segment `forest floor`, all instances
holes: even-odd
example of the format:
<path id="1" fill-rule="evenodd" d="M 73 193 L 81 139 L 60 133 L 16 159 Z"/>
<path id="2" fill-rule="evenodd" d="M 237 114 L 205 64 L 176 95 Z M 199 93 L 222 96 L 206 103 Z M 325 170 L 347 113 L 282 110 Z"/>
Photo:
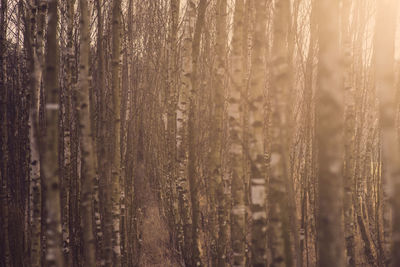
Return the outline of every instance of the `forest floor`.
<path id="1" fill-rule="evenodd" d="M 141 195 L 143 202 L 143 214 L 142 221 L 140 225 L 141 238 L 141 244 L 139 265 L 144 267 L 148 266 L 161 267 L 179 266 L 179 263 L 175 259 L 173 255 L 169 240 L 169 233 L 167 224 L 160 214 L 160 210 L 155 196 L 147 180 L 143 186 L 144 191 Z"/>

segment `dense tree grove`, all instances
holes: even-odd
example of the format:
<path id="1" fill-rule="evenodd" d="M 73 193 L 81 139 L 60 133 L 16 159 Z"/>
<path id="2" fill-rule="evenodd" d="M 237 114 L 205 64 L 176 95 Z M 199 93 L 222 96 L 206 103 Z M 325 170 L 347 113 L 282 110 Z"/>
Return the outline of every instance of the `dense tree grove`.
<path id="1" fill-rule="evenodd" d="M 400 90 L 398 0 L 0 0 L 0 267 L 188 266 L 321 267 L 365 266 L 400 267 Z"/>

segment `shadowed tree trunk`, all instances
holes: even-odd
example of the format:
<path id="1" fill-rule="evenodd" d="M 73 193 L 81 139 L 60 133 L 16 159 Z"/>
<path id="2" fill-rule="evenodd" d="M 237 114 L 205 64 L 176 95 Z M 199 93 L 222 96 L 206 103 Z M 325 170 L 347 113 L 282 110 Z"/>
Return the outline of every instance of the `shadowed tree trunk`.
<path id="1" fill-rule="evenodd" d="M 346 262 L 347 266 L 355 266 L 356 262 L 355 253 L 355 238 L 354 209 L 353 205 L 354 183 L 353 175 L 354 165 L 354 147 L 353 140 L 355 133 L 355 121 L 354 98 L 354 89 L 352 88 L 351 71 L 351 58 L 352 60 L 351 49 L 350 22 L 350 17 L 351 1 L 346 0 L 343 3 L 341 15 L 342 15 L 342 54 L 345 64 L 343 84 L 346 98 L 345 109 L 345 121 L 344 146 L 345 160 L 343 181 L 344 189 L 344 228 L 347 260 Z"/>
<path id="2" fill-rule="evenodd" d="M 289 230 L 289 217 L 292 216 L 292 223 L 296 220 L 296 212 L 293 208 L 294 201 L 294 195 L 291 189 L 291 185 L 289 175 L 289 155 L 288 134 L 289 124 L 287 116 L 288 112 L 285 102 L 285 97 L 288 93 L 290 81 L 290 62 L 288 56 L 288 35 L 290 11 L 290 3 L 286 0 L 280 0 L 275 2 L 273 25 L 272 66 L 271 83 L 269 91 L 271 110 L 271 157 L 270 164 L 271 172 L 269 184 L 270 186 L 270 230 L 269 230 L 271 241 L 271 266 L 293 266 L 293 260 Z M 296 227 L 293 227 L 294 235 L 298 235 Z"/>
<path id="3" fill-rule="evenodd" d="M 379 104 L 379 122 L 381 130 L 381 134 L 383 165 L 383 181 L 386 186 L 384 188 L 384 195 L 387 194 L 392 204 L 392 210 L 393 214 L 392 221 L 393 233 L 389 234 L 390 229 L 385 229 L 385 251 L 390 259 L 390 242 L 393 241 L 390 266 L 400 266 L 400 168 L 400 152 L 398 142 L 398 93 L 395 86 L 394 79 L 394 58 L 396 23 L 396 19 L 398 3 L 394 0 L 386 0 L 378 2 L 378 8 L 375 37 L 375 56 L 374 54 L 376 77 L 375 83 Z M 390 212 L 384 210 L 384 220 L 389 221 L 391 220 L 385 216 L 390 216 Z M 385 225 L 390 225 L 387 221 Z"/>
<path id="4" fill-rule="evenodd" d="M 318 60 L 318 69 L 316 99 L 316 139 L 318 151 L 318 183 L 319 195 L 318 231 L 319 265 L 326 267 L 343 266 L 344 262 L 344 249 L 342 245 L 342 231 L 341 222 L 342 202 L 341 183 L 342 151 L 341 147 L 342 141 L 343 120 L 342 116 L 343 112 L 341 93 L 342 84 L 341 75 L 339 40 L 339 27 L 338 12 L 339 6 L 337 2 L 327 0 L 317 1 L 319 49 Z"/>
<path id="5" fill-rule="evenodd" d="M 215 50 L 217 54 L 216 66 L 214 66 L 215 78 L 214 100 L 215 104 L 214 109 L 214 116 L 215 120 L 213 126 L 213 141 L 211 151 L 210 159 L 212 178 L 212 184 L 217 212 L 217 220 L 214 227 L 218 227 L 218 237 L 216 241 L 216 266 L 225 266 L 227 259 L 227 234 L 228 220 L 227 216 L 228 204 L 224 188 L 224 184 L 222 170 L 222 148 L 224 101 L 225 85 L 224 80 L 226 68 L 225 58 L 226 54 L 226 28 L 227 6 L 227 0 L 218 0 L 216 8 L 216 41 Z"/>
<path id="6" fill-rule="evenodd" d="M 198 82 L 198 63 L 200 51 L 200 44 L 201 36 L 204 25 L 205 15 L 207 4 L 207 0 L 200 0 L 197 9 L 197 15 L 191 44 L 192 48 L 191 61 L 192 59 L 192 70 L 190 74 L 191 90 L 189 94 L 188 134 L 188 174 L 192 215 L 192 250 L 191 248 L 192 265 L 198 266 L 202 266 L 201 253 L 201 246 L 199 236 L 200 213 L 199 192 L 199 180 L 200 178 L 196 169 L 197 167 L 197 140 L 196 121 L 195 114 L 197 110 L 198 92 L 200 85 Z M 194 2 L 190 0 L 187 5 L 194 5 Z"/>
<path id="7" fill-rule="evenodd" d="M 1 118 L 0 133 L 0 146 L 2 153 L 0 153 L 0 177 L 1 187 L 0 191 L 1 205 L 1 227 L 0 232 L 3 237 L 3 241 L 1 243 L 1 252 L 0 256 L 4 259 L 3 263 L 6 267 L 10 266 L 10 250 L 8 232 L 8 226 L 9 222 L 8 213 L 8 190 L 7 186 L 8 174 L 8 150 L 7 146 L 8 140 L 8 134 L 7 132 L 8 128 L 7 107 L 8 91 L 6 83 L 7 83 L 7 70 L 6 66 L 7 38 L 6 40 L 8 23 L 8 0 L 1 0 L 0 20 L 0 89 L 0 114 Z"/>

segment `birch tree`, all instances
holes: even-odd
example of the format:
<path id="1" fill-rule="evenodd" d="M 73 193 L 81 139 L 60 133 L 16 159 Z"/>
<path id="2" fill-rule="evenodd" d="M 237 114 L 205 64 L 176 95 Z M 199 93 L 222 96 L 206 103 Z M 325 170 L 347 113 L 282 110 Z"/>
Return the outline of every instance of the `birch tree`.
<path id="1" fill-rule="evenodd" d="M 267 217 L 266 212 L 266 175 L 264 166 L 263 123 L 263 113 L 265 80 L 266 69 L 265 66 L 265 52 L 264 45 L 266 38 L 266 5 L 267 1 L 256 1 L 254 6 L 255 10 L 255 19 L 257 22 L 255 26 L 253 40 L 253 49 L 251 61 L 252 67 L 252 75 L 250 78 L 249 101 L 250 107 L 249 111 L 250 135 L 250 140 L 249 149 L 251 165 L 251 206 L 253 223 L 252 224 L 252 266 L 266 266 L 266 221 Z"/>
<path id="2" fill-rule="evenodd" d="M 81 15 L 80 24 L 80 52 L 79 85 L 80 89 L 79 96 L 79 107 L 80 133 L 82 140 L 82 155 L 83 159 L 82 174 L 82 203 L 81 201 L 83 215 L 82 222 L 84 247 L 85 265 L 90 266 L 95 266 L 95 248 L 93 232 L 93 205 L 92 201 L 93 197 L 93 181 L 95 177 L 95 166 L 94 157 L 93 138 L 90 115 L 89 100 L 89 17 L 88 4 L 86 0 L 80 0 L 80 11 Z"/>
<path id="3" fill-rule="evenodd" d="M 59 73 L 58 58 L 58 39 L 57 35 L 58 15 L 57 8 L 58 4 L 58 0 L 51 0 L 48 4 L 48 12 L 47 31 L 46 48 L 44 85 L 46 97 L 45 111 L 46 113 L 46 133 L 41 150 L 43 154 L 43 160 L 41 160 L 44 178 L 45 206 L 47 216 L 46 221 L 46 266 L 63 266 L 63 258 L 61 248 L 61 213 L 60 190 L 60 184 L 58 170 L 58 123 L 59 101 L 59 82 L 58 77 Z"/>
<path id="4" fill-rule="evenodd" d="M 112 1 L 0 0 L 0 214 L 0 266 L 204 266 L 398 266 L 399 245 L 398 184 L 398 64 L 395 51 L 398 6 L 395 0 L 320 1 L 312 0 L 204 0 Z"/>
<path id="5" fill-rule="evenodd" d="M 24 38 L 27 51 L 29 57 L 31 73 L 30 78 L 31 87 L 30 88 L 31 104 L 29 116 L 30 130 L 29 134 L 30 144 L 30 159 L 31 163 L 30 182 L 30 186 L 31 194 L 30 198 L 31 206 L 31 235 L 32 233 L 30 248 L 31 265 L 35 267 L 41 266 L 41 226 L 42 196 L 40 173 L 39 139 L 39 112 L 40 86 L 42 69 L 38 59 L 37 52 L 33 45 L 36 40 L 36 20 L 38 7 L 32 2 L 32 10 L 27 9 L 25 15 L 26 19 L 25 22 L 30 24 L 26 25 Z"/>
<path id="6" fill-rule="evenodd" d="M 243 35 L 244 1 L 238 0 L 235 4 L 233 23 L 232 52 L 232 87 L 229 93 L 228 114 L 230 146 L 229 156 L 230 155 L 232 178 L 232 192 L 233 206 L 231 212 L 232 223 L 231 226 L 231 245 L 233 252 L 233 266 L 245 266 L 244 244 L 245 232 L 244 234 L 245 220 L 245 213 L 246 209 L 244 201 L 244 172 L 242 163 L 243 161 L 243 137 L 241 105 L 241 99 L 242 91 L 244 86 L 243 59 L 242 49 Z"/>
<path id="7" fill-rule="evenodd" d="M 121 113 L 120 109 L 121 103 L 120 77 L 121 51 L 120 39 L 121 31 L 121 0 L 114 0 L 112 8 L 112 80 L 111 84 L 112 88 L 113 122 L 113 144 L 112 167 L 111 196 L 112 214 L 112 239 L 113 261 L 113 265 L 117 267 L 121 266 L 120 225 L 120 200 L 121 190 L 120 186 L 121 172 L 121 156 L 120 145 L 121 132 L 120 134 L 121 126 Z"/>

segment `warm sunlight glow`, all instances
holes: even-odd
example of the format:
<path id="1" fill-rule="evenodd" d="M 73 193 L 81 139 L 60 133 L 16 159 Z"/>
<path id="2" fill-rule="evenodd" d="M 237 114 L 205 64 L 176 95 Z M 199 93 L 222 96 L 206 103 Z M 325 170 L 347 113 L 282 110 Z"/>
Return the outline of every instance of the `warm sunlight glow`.
<path id="1" fill-rule="evenodd" d="M 91 267 L 204 266 L 229 267 L 312 267 L 400 267 L 400 261 L 400 1 L 394 0 L 0 0 L 0 267 Z"/>

